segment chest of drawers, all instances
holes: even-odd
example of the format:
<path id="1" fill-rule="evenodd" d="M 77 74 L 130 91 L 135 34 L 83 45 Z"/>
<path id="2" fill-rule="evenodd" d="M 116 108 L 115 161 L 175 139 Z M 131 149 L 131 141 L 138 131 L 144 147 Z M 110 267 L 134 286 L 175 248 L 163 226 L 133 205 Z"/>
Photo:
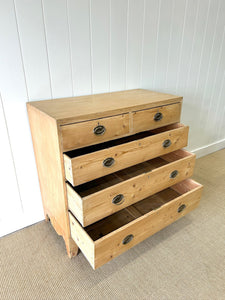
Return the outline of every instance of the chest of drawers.
<path id="1" fill-rule="evenodd" d="M 99 267 L 178 219 L 197 207 L 201 197 L 202 185 L 190 179 L 192 175 L 195 162 L 195 155 L 182 149 L 187 145 L 188 137 L 188 126 L 179 123 L 182 103 L 181 97 L 139 89 L 103 94 L 51 100 L 28 102 L 27 107 L 44 209 L 46 220 L 50 220 L 57 233 L 63 236 L 69 257 L 76 256 L 79 247 L 94 269 Z"/>

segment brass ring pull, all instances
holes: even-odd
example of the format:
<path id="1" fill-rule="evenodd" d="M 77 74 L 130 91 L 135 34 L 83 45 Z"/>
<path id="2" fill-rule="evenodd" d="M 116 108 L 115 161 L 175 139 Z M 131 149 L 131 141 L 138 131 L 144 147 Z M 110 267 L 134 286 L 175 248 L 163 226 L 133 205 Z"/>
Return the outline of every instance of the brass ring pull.
<path id="1" fill-rule="evenodd" d="M 177 209 L 178 213 L 179 213 L 183 211 L 186 207 L 185 203 L 184 205 L 183 203 L 180 207 L 179 205 L 178 211 Z"/>
<path id="2" fill-rule="evenodd" d="M 163 143 L 163 147 L 166 148 L 168 148 L 171 144 L 171 140 L 170 139 L 166 139 Z"/>
<path id="3" fill-rule="evenodd" d="M 115 160 L 111 157 L 107 158 L 103 161 L 103 166 L 106 167 L 110 167 L 114 164 Z"/>
<path id="4" fill-rule="evenodd" d="M 159 121 L 163 118 L 163 114 L 161 112 L 157 112 L 154 116 L 154 121 Z"/>
<path id="5" fill-rule="evenodd" d="M 112 203 L 116 205 L 119 205 L 123 203 L 124 201 L 124 195 L 123 194 L 119 194 L 117 195 L 112 199 Z"/>
<path id="6" fill-rule="evenodd" d="M 122 244 L 126 245 L 127 244 L 133 240 L 134 236 L 131 234 L 127 236 L 123 239 Z"/>
<path id="7" fill-rule="evenodd" d="M 170 178 L 174 179 L 178 174 L 178 172 L 179 171 L 175 170 L 171 172 L 170 177 Z"/>
<path id="8" fill-rule="evenodd" d="M 106 129 L 103 125 L 99 125 L 95 127 L 93 131 L 95 135 L 103 135 L 105 133 Z"/>

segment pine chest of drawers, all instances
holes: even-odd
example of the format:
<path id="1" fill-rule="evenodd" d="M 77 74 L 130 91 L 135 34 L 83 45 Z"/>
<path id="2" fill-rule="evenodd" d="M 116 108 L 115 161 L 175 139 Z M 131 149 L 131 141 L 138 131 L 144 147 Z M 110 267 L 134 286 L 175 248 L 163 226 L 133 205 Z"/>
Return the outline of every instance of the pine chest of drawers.
<path id="1" fill-rule="evenodd" d="M 79 247 L 94 269 L 99 267 L 178 219 L 197 207 L 201 197 L 202 185 L 190 179 L 192 175 L 195 162 L 195 155 L 181 149 L 187 145 L 188 137 L 188 127 L 179 123 L 180 119 L 182 101 L 181 97 L 139 89 L 87 96 L 42 101 L 28 102 L 27 106 L 37 166 L 44 210 L 46 220 L 50 220 L 57 233 L 64 238 L 68 255 L 75 256 Z"/>

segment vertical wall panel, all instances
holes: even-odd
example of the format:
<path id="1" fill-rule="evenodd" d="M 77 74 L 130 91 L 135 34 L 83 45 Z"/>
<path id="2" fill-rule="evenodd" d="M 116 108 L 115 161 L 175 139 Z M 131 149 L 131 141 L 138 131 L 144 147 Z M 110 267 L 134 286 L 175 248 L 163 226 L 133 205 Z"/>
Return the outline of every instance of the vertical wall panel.
<path id="1" fill-rule="evenodd" d="M 206 127 L 204 133 L 204 144 L 208 144 L 213 142 L 215 133 L 214 128 L 216 127 L 216 123 L 218 110 L 222 108 L 221 102 L 219 98 L 220 87 L 223 80 L 223 76 L 225 68 L 225 33 L 224 19 L 225 15 L 225 1 L 220 1 L 219 11 L 218 16 L 214 38 L 214 42 L 210 64 L 208 71 L 207 81 L 206 82 L 203 96 L 204 98 L 204 104 L 206 107 L 206 114 L 205 118 L 206 122 Z M 217 99 L 216 103 L 214 103 L 213 99 Z"/>
<path id="2" fill-rule="evenodd" d="M 225 31 L 223 34 L 222 41 L 220 47 L 220 53 L 218 59 L 217 66 L 214 78 L 214 82 L 212 94 L 211 96 L 206 125 L 205 131 L 207 132 L 206 137 L 206 141 L 204 143 L 209 144 L 213 142 L 215 138 L 215 128 L 219 127 L 218 124 L 220 124 L 219 122 L 222 117 L 221 112 L 222 112 L 225 105 L 225 100 L 224 93 L 222 96 L 222 87 L 224 84 L 224 78 L 223 78 L 225 67 L 225 55 L 222 54 L 225 53 Z M 214 99 L 216 99 L 216 104 L 214 100 Z M 216 131 L 216 135 L 217 137 L 217 133 Z"/>
<path id="3" fill-rule="evenodd" d="M 101 0 L 91 0 L 90 14 L 91 16 L 91 29 L 92 51 L 92 57 L 93 61 L 92 64 L 93 70 L 92 68 L 93 82 L 93 93 L 109 92 L 109 79 L 110 81 L 109 72 L 110 74 L 109 65 L 110 67 L 109 60 L 109 49 L 110 51 L 109 44 L 110 39 L 109 36 L 109 27 L 110 23 L 109 16 L 110 16 L 109 11 L 110 6 L 109 1 Z"/>
<path id="4" fill-rule="evenodd" d="M 204 109 L 204 113 L 205 114 L 201 113 L 200 123 L 202 124 L 204 122 L 205 129 L 203 134 L 201 135 L 200 140 L 201 143 L 208 144 L 213 136 L 215 131 L 209 126 L 208 128 L 207 123 L 208 117 L 210 113 L 211 120 L 215 118 L 216 107 L 214 102 L 213 108 L 211 104 L 211 99 L 213 95 L 214 89 L 215 84 L 220 80 L 217 76 L 218 67 L 220 63 L 221 54 L 222 46 L 224 39 L 224 7 L 225 1 L 219 1 L 219 5 L 214 32 L 211 49 L 209 60 L 208 69 L 206 75 L 206 79 L 203 92 L 203 99 L 201 108 Z M 221 65 L 219 66 L 224 68 Z"/>
<path id="5" fill-rule="evenodd" d="M 184 0 L 174 0 L 174 7 L 172 23 L 172 29 L 168 59 L 167 70 L 166 90 L 171 93 L 176 93 L 177 76 L 179 69 L 179 58 L 181 54 L 182 44 L 182 38 L 184 27 L 186 15 L 186 8 L 187 2 Z"/>
<path id="6" fill-rule="evenodd" d="M 198 18 L 199 6 L 199 1 L 193 0 L 188 0 L 186 10 L 185 21 L 183 31 L 183 35 L 184 37 L 181 46 L 178 63 L 177 79 L 176 84 L 176 88 L 178 95 L 180 91 L 184 91 L 185 90 L 190 63 L 192 52 L 193 42 L 195 34 L 197 18 Z"/>
<path id="7" fill-rule="evenodd" d="M 145 23 L 143 27 L 144 31 L 143 36 L 143 47 L 142 52 L 143 54 L 142 61 L 141 87 L 146 88 L 152 89 L 153 85 L 155 65 L 155 60 L 157 53 L 158 26 L 159 24 L 160 1 L 156 0 L 147 0 L 145 3 L 145 9 L 143 22 Z"/>
<path id="8" fill-rule="evenodd" d="M 51 81 L 53 98 L 68 97 L 73 95 L 72 79 L 71 62 L 71 56 L 69 44 L 69 32 L 68 25 L 67 4 L 66 0 L 43 0 L 43 9 L 45 28 L 46 32 L 47 46 L 49 60 Z"/>
<path id="9" fill-rule="evenodd" d="M 190 125 L 188 116 L 192 113 L 192 109 L 189 104 L 190 96 L 187 99 L 185 92 L 187 82 L 188 78 L 189 69 L 191 64 L 191 59 L 192 55 L 194 38 L 196 33 L 196 29 L 198 16 L 199 12 L 199 1 L 193 0 L 188 0 L 186 7 L 184 23 L 183 28 L 183 33 L 180 52 L 178 59 L 178 66 L 176 82 L 176 93 L 181 95 L 184 97 L 182 113 L 182 122 Z M 191 127 L 189 132 L 192 133 L 195 128 Z M 191 145 L 189 139 L 189 148 Z"/>
<path id="10" fill-rule="evenodd" d="M 185 96 L 189 98 L 188 103 L 192 102 L 192 106 L 194 104 L 192 100 L 196 89 L 196 86 L 199 75 L 200 65 L 201 64 L 202 54 L 205 42 L 206 36 L 206 27 L 208 20 L 210 11 L 210 0 L 206 1 L 204 1 L 200 0 L 198 4 L 198 12 L 196 18 L 195 34 L 193 36 L 191 55 L 190 61 L 188 63 L 188 71 L 185 89 Z M 191 114 L 189 117 L 193 116 Z"/>
<path id="11" fill-rule="evenodd" d="M 90 35 L 89 0 L 68 0 L 68 17 L 70 37 L 71 49 L 71 54 L 72 72 L 74 92 L 75 95 L 83 95 L 92 93 L 91 62 Z"/>
<path id="12" fill-rule="evenodd" d="M 0 213 L 0 236 L 4 234 L 5 229 L 5 223 L 9 217 L 9 211 L 11 216 L 16 217 L 16 214 L 22 214 L 22 203 L 20 202 L 20 198 L 14 166 L 13 159 L 9 142 L 7 128 L 5 121 L 5 118 L 2 103 L 1 94 L 0 97 L 0 130 L 1 144 L 0 163 L 1 169 L 0 176 L 1 190 Z"/>
<path id="13" fill-rule="evenodd" d="M 116 91 L 125 89 L 126 63 L 126 56 L 127 34 L 127 16 L 128 0 L 110 0 L 111 5 L 110 7 L 111 15 L 110 22 L 111 20 L 110 26 L 111 30 L 110 37 L 110 91 Z"/>
<path id="14" fill-rule="evenodd" d="M 143 31 L 144 4 L 144 0 L 137 1 L 135 0 L 129 0 L 128 13 L 128 25 L 127 50 L 126 73 L 126 89 L 136 88 L 140 86 L 141 72 L 142 51 Z"/>
<path id="15" fill-rule="evenodd" d="M 213 42 L 216 28 L 216 24 L 218 16 L 219 10 L 219 0 L 214 0 L 216 1 L 211 1 L 210 5 L 208 21 L 206 27 L 206 38 L 204 42 L 203 50 L 201 56 L 199 69 L 196 88 L 194 96 L 194 103 L 198 102 L 197 108 L 197 112 L 193 111 L 193 114 L 196 114 L 193 124 L 197 131 L 191 138 L 195 136 L 193 141 L 191 145 L 194 149 L 201 147 L 204 133 L 205 124 L 202 123 L 205 121 L 204 117 L 206 112 L 206 108 L 203 104 L 204 100 L 203 97 L 206 84 L 210 61 L 211 55 L 212 57 Z M 212 88 L 211 84 L 210 85 Z M 196 108 L 196 103 L 195 106 Z"/>
<path id="16" fill-rule="evenodd" d="M 0 1 L 0 35 L 1 39 L 0 54 L 0 75 L 2 102 L 3 103 L 10 141 L 12 149 L 20 192 L 24 214 L 31 215 L 33 222 L 43 217 L 40 193 L 39 188 L 36 169 L 29 128 L 26 109 L 27 93 L 23 64 L 21 58 L 20 45 L 14 8 L 13 1 Z M 1 168 L 1 172 L 5 172 Z"/>
<path id="17" fill-rule="evenodd" d="M 169 46 L 171 35 L 170 36 L 173 9 L 174 9 L 172 0 L 167 0 L 169 1 L 161 2 L 160 11 L 159 15 L 160 15 L 157 44 L 157 51 L 155 56 L 155 60 L 154 79 L 153 86 L 155 90 L 159 90 L 164 91 L 165 89 L 166 77 L 166 73 L 168 54 Z"/>
<path id="18" fill-rule="evenodd" d="M 43 17 L 42 12 L 41 0 L 16 0 L 15 3 L 16 13 L 18 25 L 18 31 L 20 39 L 25 72 L 26 76 L 26 80 L 29 99 L 33 100 L 37 100 L 51 98 L 51 90 L 49 69 L 48 64 L 48 60 L 46 48 L 44 29 Z"/>
<path id="19" fill-rule="evenodd" d="M 184 99 L 184 107 L 183 112 L 184 118 L 187 124 L 191 124 L 189 132 L 189 149 L 193 148 L 194 139 L 192 138 L 199 134 L 201 134 L 198 130 L 198 122 L 199 112 L 197 108 L 197 102 L 194 100 L 196 87 L 198 83 L 200 68 L 206 37 L 206 27 L 208 20 L 210 12 L 210 0 L 206 1 L 200 0 L 198 4 L 198 10 L 196 18 L 195 33 L 194 31 L 193 38 L 190 61 L 187 63 L 188 67 L 187 78 L 184 90 L 181 89 L 181 94 L 183 91 Z"/>

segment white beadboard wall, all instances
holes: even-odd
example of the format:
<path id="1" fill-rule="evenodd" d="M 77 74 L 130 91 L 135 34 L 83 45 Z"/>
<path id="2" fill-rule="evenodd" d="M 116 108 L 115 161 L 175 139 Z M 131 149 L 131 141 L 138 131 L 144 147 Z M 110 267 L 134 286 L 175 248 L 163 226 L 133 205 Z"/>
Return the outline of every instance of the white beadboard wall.
<path id="1" fill-rule="evenodd" d="M 113 91 L 136 88 L 145 88 L 184 96 L 182 122 L 190 125 L 189 149 L 201 156 L 225 147 L 225 0 L 66 0 L 0 0 L 0 130 L 1 134 L 0 161 L 1 166 L 0 173 L 1 192 L 0 209 L 0 236 L 4 235 L 43 219 L 43 214 L 38 181 L 25 103 L 30 101 Z"/>

